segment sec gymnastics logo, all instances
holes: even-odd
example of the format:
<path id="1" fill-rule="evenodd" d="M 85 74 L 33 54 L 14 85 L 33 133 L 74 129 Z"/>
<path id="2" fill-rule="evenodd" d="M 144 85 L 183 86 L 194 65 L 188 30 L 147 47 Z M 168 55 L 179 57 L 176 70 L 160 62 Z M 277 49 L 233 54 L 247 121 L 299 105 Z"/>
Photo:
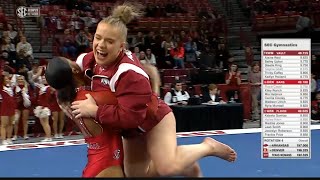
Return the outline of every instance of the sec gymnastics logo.
<path id="1" fill-rule="evenodd" d="M 16 9 L 16 13 L 19 18 L 34 17 L 39 17 L 40 15 L 40 7 L 30 7 L 20 6 Z"/>
<path id="2" fill-rule="evenodd" d="M 16 12 L 18 17 L 21 18 L 25 18 L 27 15 L 27 11 L 28 11 L 26 7 L 22 6 L 21 6 L 17 8 Z"/>

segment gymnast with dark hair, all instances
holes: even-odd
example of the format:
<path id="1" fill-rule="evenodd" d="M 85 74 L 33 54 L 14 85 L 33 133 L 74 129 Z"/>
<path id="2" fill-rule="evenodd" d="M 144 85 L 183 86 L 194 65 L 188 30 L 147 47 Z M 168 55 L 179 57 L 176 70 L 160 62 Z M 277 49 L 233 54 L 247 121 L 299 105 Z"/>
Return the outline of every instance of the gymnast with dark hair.
<path id="1" fill-rule="evenodd" d="M 90 92 L 90 87 L 86 78 L 82 73 L 74 73 L 69 63 L 65 58 L 59 57 L 60 58 L 55 58 L 49 61 L 45 74 L 48 84 L 57 90 L 57 97 L 59 104 L 66 114 L 77 124 L 83 135 L 88 148 L 87 153 L 88 162 L 83 172 L 82 177 L 124 177 L 123 168 L 123 149 L 120 131 L 115 130 L 108 127 L 97 122 L 92 118 L 74 118 L 69 107 L 74 100 L 81 100 L 86 99 L 86 94 L 90 94 L 96 100 L 97 104 L 116 104 L 117 100 L 111 91 Z"/>

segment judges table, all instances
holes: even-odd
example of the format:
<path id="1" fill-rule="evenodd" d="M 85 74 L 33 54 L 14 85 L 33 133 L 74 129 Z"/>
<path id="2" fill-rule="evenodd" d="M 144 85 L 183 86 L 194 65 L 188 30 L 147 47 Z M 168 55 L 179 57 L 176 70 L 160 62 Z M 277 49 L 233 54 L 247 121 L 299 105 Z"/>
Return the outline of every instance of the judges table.
<path id="1" fill-rule="evenodd" d="M 248 83 L 241 83 L 240 86 L 232 86 L 225 84 L 218 84 L 218 89 L 220 89 L 221 93 L 222 94 L 220 94 L 224 101 L 228 101 L 228 99 L 226 95 L 226 92 L 229 90 L 237 90 L 241 93 L 239 94 L 240 96 L 241 102 L 242 102 L 244 106 L 243 108 L 244 114 L 244 119 L 251 119 L 251 85 Z"/>
<path id="2" fill-rule="evenodd" d="M 177 132 L 201 131 L 210 130 L 236 129 L 242 129 L 243 123 L 243 107 L 242 103 L 231 103 L 229 104 L 207 105 L 185 105 L 187 106 L 179 105 L 174 105 L 170 106 L 176 118 L 176 122 Z"/>

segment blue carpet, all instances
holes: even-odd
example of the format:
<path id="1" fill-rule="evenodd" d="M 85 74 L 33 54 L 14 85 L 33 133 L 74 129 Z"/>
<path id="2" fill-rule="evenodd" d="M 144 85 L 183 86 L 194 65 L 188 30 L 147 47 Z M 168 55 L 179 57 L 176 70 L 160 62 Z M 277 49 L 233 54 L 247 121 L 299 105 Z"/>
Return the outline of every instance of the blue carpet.
<path id="1" fill-rule="evenodd" d="M 214 136 L 214 138 L 233 147 L 238 152 L 238 160 L 234 163 L 230 163 L 217 158 L 205 158 L 200 161 L 200 165 L 203 171 L 204 177 L 320 177 L 320 146 L 319 144 L 320 130 L 312 130 L 312 149 L 311 153 L 312 159 L 308 160 L 297 160 L 293 159 L 285 160 L 262 160 L 260 152 L 260 142 L 261 140 L 260 133 L 244 134 L 228 135 Z M 0 152 L 0 177 L 81 177 L 82 171 L 86 163 L 86 145 L 78 145 L 76 146 L 70 146 L 49 148 L 9 151 Z M 191 137 L 189 138 L 178 138 L 178 144 L 191 144 L 201 142 L 204 137 Z"/>

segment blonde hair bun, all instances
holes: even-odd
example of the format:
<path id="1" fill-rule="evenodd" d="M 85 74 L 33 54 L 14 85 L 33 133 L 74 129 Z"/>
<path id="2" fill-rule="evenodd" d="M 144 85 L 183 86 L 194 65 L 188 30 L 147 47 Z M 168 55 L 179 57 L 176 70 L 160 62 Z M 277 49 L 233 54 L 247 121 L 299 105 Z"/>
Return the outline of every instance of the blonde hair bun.
<path id="1" fill-rule="evenodd" d="M 117 18 L 119 18 L 124 24 L 128 24 L 129 23 L 134 19 L 139 17 L 143 15 L 142 10 L 141 12 L 142 6 L 138 4 L 134 4 L 126 2 L 124 4 L 116 6 L 113 10 L 112 15 L 112 17 Z"/>

